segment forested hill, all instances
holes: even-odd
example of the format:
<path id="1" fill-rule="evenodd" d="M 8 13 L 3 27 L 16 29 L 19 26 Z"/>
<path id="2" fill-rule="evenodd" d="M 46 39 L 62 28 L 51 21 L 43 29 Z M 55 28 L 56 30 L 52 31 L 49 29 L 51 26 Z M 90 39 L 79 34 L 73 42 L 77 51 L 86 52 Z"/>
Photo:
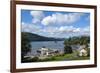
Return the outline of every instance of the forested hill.
<path id="1" fill-rule="evenodd" d="M 26 32 L 21 32 L 21 36 L 23 39 L 23 37 L 28 39 L 30 41 L 63 41 L 65 39 L 63 38 L 54 38 L 42 36 L 37 34 Z"/>

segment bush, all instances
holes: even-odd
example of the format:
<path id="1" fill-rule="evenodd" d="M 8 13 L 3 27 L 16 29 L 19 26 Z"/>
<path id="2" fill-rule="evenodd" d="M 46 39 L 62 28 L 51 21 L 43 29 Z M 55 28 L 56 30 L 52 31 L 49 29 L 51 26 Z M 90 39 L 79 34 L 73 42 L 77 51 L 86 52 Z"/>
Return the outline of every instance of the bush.
<path id="1" fill-rule="evenodd" d="M 33 59 L 32 57 L 32 62 L 38 62 L 39 60 L 39 58 L 38 57 L 34 57 Z"/>
<path id="2" fill-rule="evenodd" d="M 71 46 L 69 46 L 65 45 L 64 50 L 64 54 L 68 54 L 73 53 Z"/>
<path id="3" fill-rule="evenodd" d="M 87 54 L 87 56 L 90 56 L 90 48 L 86 48 Z"/>

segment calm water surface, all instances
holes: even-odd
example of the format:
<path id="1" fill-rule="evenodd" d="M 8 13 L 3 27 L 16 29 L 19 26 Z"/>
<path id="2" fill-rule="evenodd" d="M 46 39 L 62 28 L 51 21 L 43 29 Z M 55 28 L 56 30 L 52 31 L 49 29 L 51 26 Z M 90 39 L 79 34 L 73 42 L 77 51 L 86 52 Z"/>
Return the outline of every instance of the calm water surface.
<path id="1" fill-rule="evenodd" d="M 31 47 L 32 45 L 31 52 L 27 54 L 31 55 L 35 55 L 37 50 L 42 48 L 44 45 L 46 48 L 57 49 L 61 51 L 65 50 L 64 49 L 64 41 L 34 41 L 36 42 L 31 42 Z"/>

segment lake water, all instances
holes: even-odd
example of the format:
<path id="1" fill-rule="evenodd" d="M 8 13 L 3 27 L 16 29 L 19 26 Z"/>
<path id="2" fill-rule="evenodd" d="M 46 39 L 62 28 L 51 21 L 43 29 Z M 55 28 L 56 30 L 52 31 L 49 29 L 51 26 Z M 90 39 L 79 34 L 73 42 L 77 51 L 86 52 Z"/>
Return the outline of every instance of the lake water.
<path id="1" fill-rule="evenodd" d="M 61 51 L 65 50 L 64 49 L 64 41 L 33 41 L 35 42 L 31 42 L 31 47 L 32 45 L 31 52 L 27 54 L 31 55 L 35 55 L 37 50 L 42 48 L 44 45 L 46 48 L 57 49 Z"/>

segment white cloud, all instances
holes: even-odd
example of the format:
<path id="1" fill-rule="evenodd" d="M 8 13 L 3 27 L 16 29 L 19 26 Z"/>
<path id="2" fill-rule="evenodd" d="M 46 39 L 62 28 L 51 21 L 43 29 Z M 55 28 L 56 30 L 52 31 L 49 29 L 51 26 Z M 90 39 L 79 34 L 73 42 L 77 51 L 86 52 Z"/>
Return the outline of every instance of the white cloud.
<path id="1" fill-rule="evenodd" d="M 65 38 L 63 37 L 77 36 L 86 35 L 90 35 L 90 30 L 89 26 L 83 27 L 84 28 L 80 27 L 68 26 L 62 26 L 58 27 L 48 26 L 42 28 L 41 26 L 33 24 L 27 24 L 23 22 L 22 23 L 22 31 L 27 32 L 29 32 L 37 34 L 44 36 L 51 37 L 56 37 L 63 38 L 61 37 Z"/>
<path id="2" fill-rule="evenodd" d="M 41 33 L 44 33 L 45 36 L 52 37 L 64 37 L 75 36 L 88 35 L 90 34 L 89 30 L 89 26 L 81 28 L 72 26 L 67 26 L 55 27 L 49 26 L 51 27 L 45 27 L 45 29 L 43 29 L 43 31 Z M 42 34 L 42 35 L 43 35 L 44 34 Z"/>
<path id="3" fill-rule="evenodd" d="M 80 17 L 84 14 L 82 13 L 72 13 L 64 14 L 60 13 L 56 13 L 54 14 L 53 14 L 50 16 L 45 17 L 41 22 L 43 25 L 60 25 L 73 24 L 71 23 L 75 22 L 80 19 Z"/>
<path id="4" fill-rule="evenodd" d="M 59 29 L 60 32 L 73 32 L 74 28 L 73 26 L 61 26 Z"/>
<path id="5" fill-rule="evenodd" d="M 45 25 L 51 25 L 56 23 L 56 17 L 52 16 L 48 16 L 46 17 L 42 20 L 42 24 Z"/>
<path id="6" fill-rule="evenodd" d="M 43 11 L 30 11 L 30 15 L 33 17 L 32 22 L 35 23 L 39 23 L 42 19 L 44 16 L 44 15 Z"/>
<path id="7" fill-rule="evenodd" d="M 42 19 L 40 18 L 44 17 L 44 15 L 43 11 L 30 11 L 30 14 L 35 18 Z"/>
<path id="8" fill-rule="evenodd" d="M 27 32 L 36 33 L 40 32 L 41 27 L 37 25 L 33 24 L 29 24 L 22 22 L 22 24 L 21 28 L 23 32 Z"/>
<path id="9" fill-rule="evenodd" d="M 45 27 L 45 29 L 43 29 L 43 32 L 48 33 L 54 35 L 52 34 L 59 33 L 58 28 L 59 27 Z"/>
<path id="10" fill-rule="evenodd" d="M 80 28 L 75 28 L 77 29 L 73 30 L 73 32 L 80 32 Z"/>
<path id="11" fill-rule="evenodd" d="M 59 28 L 60 33 L 61 32 L 68 33 L 76 33 L 80 32 L 80 28 L 78 28 L 71 26 L 63 26 Z"/>
<path id="12" fill-rule="evenodd" d="M 85 13 L 65 13 L 67 14 L 61 13 L 54 13 L 50 15 L 45 16 L 44 12 L 42 11 L 30 11 L 30 15 L 32 16 L 32 22 L 29 22 L 32 24 L 29 24 L 22 22 L 22 31 L 27 32 L 35 33 L 43 36 L 52 37 L 64 37 L 77 36 L 84 35 L 88 35 L 90 34 L 90 30 L 89 26 L 85 27 L 76 27 L 72 25 L 70 25 L 79 20 L 80 20 L 81 16 L 85 15 L 83 14 Z M 88 16 L 87 19 L 89 18 Z"/>

